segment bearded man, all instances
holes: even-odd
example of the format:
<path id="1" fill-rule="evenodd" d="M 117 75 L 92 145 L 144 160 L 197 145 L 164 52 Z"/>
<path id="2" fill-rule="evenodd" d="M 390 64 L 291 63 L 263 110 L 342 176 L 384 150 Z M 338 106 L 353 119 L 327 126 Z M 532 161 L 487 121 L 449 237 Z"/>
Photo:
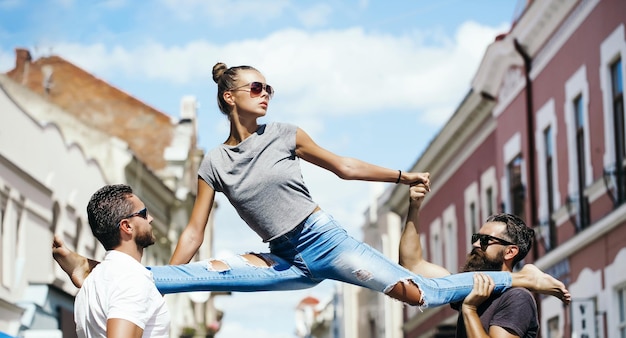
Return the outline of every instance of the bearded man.
<path id="1" fill-rule="evenodd" d="M 474 288 L 461 304 L 452 307 L 460 311 L 457 323 L 457 337 L 519 337 L 528 338 L 537 336 L 539 327 L 537 306 L 532 294 L 528 290 L 521 288 L 512 288 L 499 295 L 491 295 L 494 287 L 493 282 L 488 276 L 478 273 L 474 277 Z M 530 228 L 517 216 L 510 214 L 497 214 L 489 217 L 477 233 L 473 234 L 471 239 L 473 247 L 463 267 L 463 271 L 506 271 L 513 272 L 514 267 L 526 256 L 531 247 L 535 232 Z M 400 264 L 413 272 L 429 277 L 441 277 L 451 273 L 444 268 L 424 260 L 420 240 L 418 217 L 420 206 L 428 190 L 421 184 L 410 187 L 410 205 L 406 223 L 400 242 Z"/>

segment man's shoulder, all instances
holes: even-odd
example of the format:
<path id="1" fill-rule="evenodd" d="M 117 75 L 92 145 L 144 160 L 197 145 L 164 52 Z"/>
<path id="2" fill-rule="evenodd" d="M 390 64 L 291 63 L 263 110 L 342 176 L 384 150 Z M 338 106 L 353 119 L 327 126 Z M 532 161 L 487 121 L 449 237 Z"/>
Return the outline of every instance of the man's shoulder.
<path id="1" fill-rule="evenodd" d="M 516 309 L 520 311 L 523 309 L 528 309 L 528 311 L 536 311 L 537 307 L 536 302 L 534 296 L 531 292 L 524 288 L 519 288 L 515 287 L 507 290 L 499 296 L 493 302 L 499 310 L 508 309 Z"/>
<path id="2" fill-rule="evenodd" d="M 116 253 L 111 255 L 107 255 L 103 261 L 94 268 L 90 274 L 86 277 L 85 282 L 91 281 L 91 283 L 106 283 L 110 285 L 117 284 L 121 281 L 125 283 L 130 280 L 134 282 L 140 281 L 143 283 L 152 281 L 151 273 L 142 264 L 131 258 L 125 256 L 125 254 Z"/>
<path id="3" fill-rule="evenodd" d="M 532 293 L 528 290 L 526 288 L 518 287 L 513 287 L 503 292 L 502 297 L 506 296 L 507 297 L 519 297 L 530 298 L 534 298 Z"/>

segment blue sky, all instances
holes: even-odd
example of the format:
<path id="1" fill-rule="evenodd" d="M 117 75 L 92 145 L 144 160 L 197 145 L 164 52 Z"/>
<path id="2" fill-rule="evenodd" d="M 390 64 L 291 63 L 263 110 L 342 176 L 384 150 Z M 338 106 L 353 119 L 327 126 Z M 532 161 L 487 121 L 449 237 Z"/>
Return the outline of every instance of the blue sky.
<path id="1" fill-rule="evenodd" d="M 309 133 L 318 144 L 336 153 L 396 169 L 409 169 L 465 96 L 486 48 L 498 34 L 508 32 L 518 7 L 518 0 L 430 1 L 335 0 L 307 1 L 283 0 L 165 0 L 143 1 L 117 0 L 0 0 L 0 73 L 14 68 L 16 47 L 28 48 L 35 58 L 52 54 L 59 55 L 165 113 L 178 117 L 181 97 L 193 94 L 199 101 L 199 142 L 206 151 L 224 141 L 228 134 L 228 123 L 216 107 L 216 86 L 211 77 L 211 69 L 218 60 L 230 66 L 246 64 L 256 67 L 276 89 L 268 114 L 261 122 L 280 121 L 296 124 Z M 308 295 L 328 299 L 336 283 L 326 282 L 314 289 L 296 292 L 241 294 L 221 298 L 217 305 L 226 312 L 220 337 L 294 337 L 294 309 L 299 300 Z M 338 219 L 354 235 L 359 237 L 365 209 L 375 195 L 390 185 L 341 181 L 333 175 L 305 164 L 303 174 L 315 200 Z M 268 250 L 265 246 L 238 218 L 221 195 L 216 218 L 216 255 Z"/>

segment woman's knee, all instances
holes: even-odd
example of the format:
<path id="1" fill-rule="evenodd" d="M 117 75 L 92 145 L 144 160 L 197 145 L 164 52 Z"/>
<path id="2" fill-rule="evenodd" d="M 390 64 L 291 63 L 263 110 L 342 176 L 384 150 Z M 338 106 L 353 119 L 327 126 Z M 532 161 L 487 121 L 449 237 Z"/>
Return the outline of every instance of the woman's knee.
<path id="1" fill-rule="evenodd" d="M 258 267 L 268 267 L 272 266 L 273 262 L 272 262 L 267 258 L 264 255 L 255 253 L 248 253 L 250 254 L 246 254 L 242 255 L 242 258 L 248 262 L 248 263 Z"/>
<path id="2" fill-rule="evenodd" d="M 414 281 L 409 279 L 410 280 L 403 280 L 396 283 L 387 294 L 391 297 L 413 306 L 419 306 L 423 305 L 423 300 L 422 293 L 418 285 Z"/>
<path id="3" fill-rule="evenodd" d="M 250 253 L 248 254 L 244 254 L 223 259 L 213 259 L 209 260 L 209 266 L 211 270 L 222 272 L 227 271 L 231 269 L 232 259 L 239 259 L 249 265 L 263 268 L 267 268 L 271 266 L 272 262 L 271 262 L 261 254 Z"/>

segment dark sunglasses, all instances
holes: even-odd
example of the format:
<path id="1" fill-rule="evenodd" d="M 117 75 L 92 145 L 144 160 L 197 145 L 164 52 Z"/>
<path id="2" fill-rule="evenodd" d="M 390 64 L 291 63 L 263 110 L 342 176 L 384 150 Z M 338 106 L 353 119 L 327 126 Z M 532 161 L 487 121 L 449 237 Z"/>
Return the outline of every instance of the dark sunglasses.
<path id="1" fill-rule="evenodd" d="M 147 219 L 148 214 L 147 207 L 144 207 L 144 208 L 140 210 L 137 212 L 131 214 L 124 217 L 123 218 L 122 220 L 138 216 L 144 219 Z M 117 226 L 118 228 L 121 224 L 121 222 L 122 221 L 118 222 Z"/>
<path id="2" fill-rule="evenodd" d="M 248 83 L 244 85 L 229 89 L 227 89 L 231 91 L 241 90 L 243 89 L 239 89 L 247 86 L 251 86 L 249 92 L 253 95 L 257 96 L 261 94 L 264 89 L 268 94 L 268 96 L 271 100 L 274 94 L 274 90 L 272 86 L 271 85 L 255 81 L 255 82 Z"/>
<path id="3" fill-rule="evenodd" d="M 511 245 L 515 245 L 515 244 L 500 238 L 489 235 L 484 234 L 474 233 L 471 238 L 472 244 L 476 242 L 477 241 L 479 241 L 481 249 L 481 250 L 486 251 L 487 247 L 493 244 Z"/>

